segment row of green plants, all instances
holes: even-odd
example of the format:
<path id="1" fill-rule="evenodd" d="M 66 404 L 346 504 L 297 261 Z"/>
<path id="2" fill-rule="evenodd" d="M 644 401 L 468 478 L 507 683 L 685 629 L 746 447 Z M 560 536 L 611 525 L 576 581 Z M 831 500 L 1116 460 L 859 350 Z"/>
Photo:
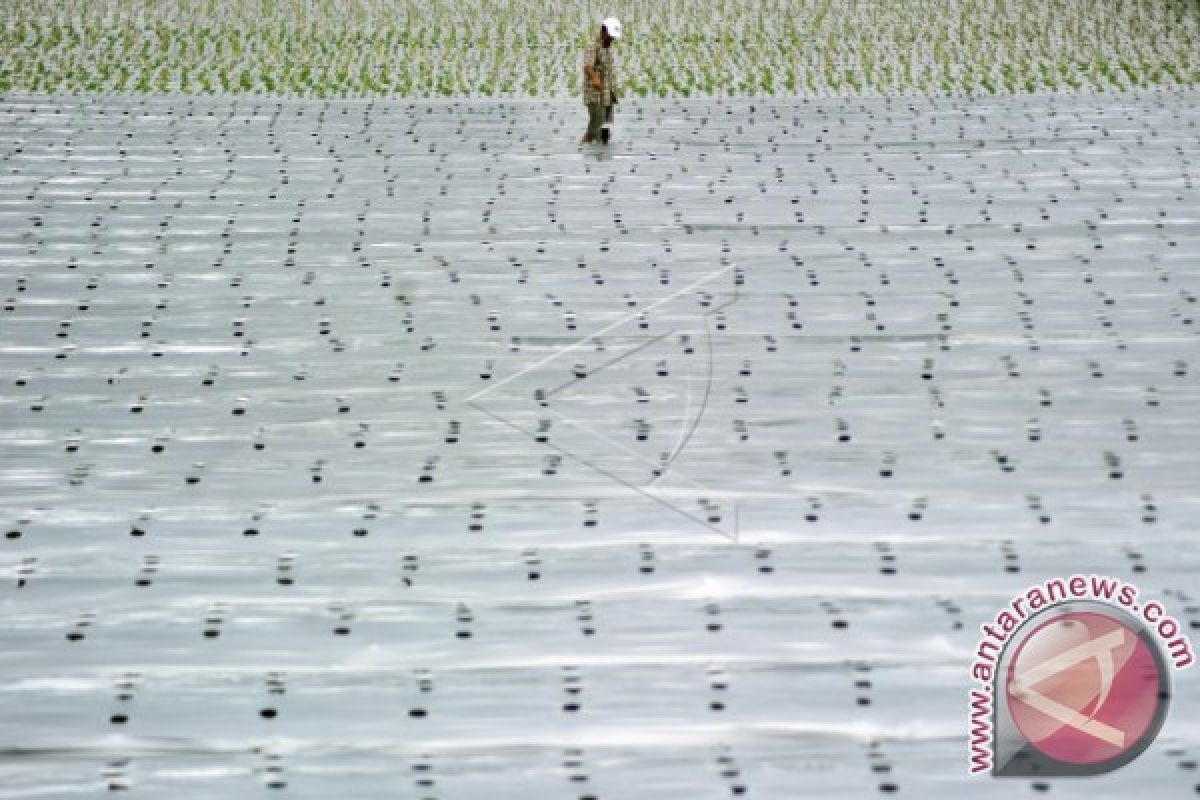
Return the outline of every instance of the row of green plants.
<path id="1" fill-rule="evenodd" d="M 618 44 L 623 90 L 639 95 L 746 94 L 972 93 L 1188 85 L 1200 82 L 1200 5 L 1191 0 L 665 0 L 655 2 L 563 0 L 40 0 L 35 3 L 0 0 L 0 91 L 44 92 L 237 93 L 314 96 L 561 96 L 580 90 L 580 51 L 604 14 L 621 15 L 627 34 Z"/>

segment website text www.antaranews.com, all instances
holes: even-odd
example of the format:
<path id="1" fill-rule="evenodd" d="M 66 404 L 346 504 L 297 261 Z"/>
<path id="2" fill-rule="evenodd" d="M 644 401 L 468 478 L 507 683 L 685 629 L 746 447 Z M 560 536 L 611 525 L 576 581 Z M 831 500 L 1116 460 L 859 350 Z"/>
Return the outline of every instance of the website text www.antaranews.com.
<path id="1" fill-rule="evenodd" d="M 1073 575 L 1066 578 L 1055 578 L 1031 587 L 1015 597 L 988 623 L 980 627 L 982 635 L 972 667 L 972 675 L 980 687 L 970 690 L 970 773 L 982 773 L 991 769 L 995 670 L 1006 643 L 1014 632 L 1026 619 L 1055 604 L 1070 601 L 1094 600 L 1114 605 L 1137 617 L 1161 642 L 1174 669 L 1183 669 L 1192 665 L 1194 658 L 1190 642 L 1176 619 L 1168 615 L 1163 605 L 1155 600 L 1140 604 L 1138 587 L 1118 579 L 1095 575 Z"/>

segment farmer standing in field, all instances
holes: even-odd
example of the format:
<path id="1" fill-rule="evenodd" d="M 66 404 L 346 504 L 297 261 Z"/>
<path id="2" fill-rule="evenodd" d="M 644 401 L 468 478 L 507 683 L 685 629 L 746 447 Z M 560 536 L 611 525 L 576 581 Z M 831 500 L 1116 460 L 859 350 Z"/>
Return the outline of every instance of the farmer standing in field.
<path id="1" fill-rule="evenodd" d="M 603 20 L 598 34 L 586 49 L 583 61 L 584 82 L 583 87 L 583 99 L 588 111 L 588 127 L 581 141 L 582 145 L 599 141 L 608 144 L 612 114 L 612 107 L 617 101 L 615 65 L 611 43 L 621 37 L 621 23 L 614 16 Z"/>

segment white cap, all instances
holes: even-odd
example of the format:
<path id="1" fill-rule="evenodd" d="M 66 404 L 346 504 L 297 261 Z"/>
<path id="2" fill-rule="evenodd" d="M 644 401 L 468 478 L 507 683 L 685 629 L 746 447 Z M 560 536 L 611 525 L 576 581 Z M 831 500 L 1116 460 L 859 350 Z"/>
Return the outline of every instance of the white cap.
<path id="1" fill-rule="evenodd" d="M 608 17 L 601 22 L 603 27 L 613 39 L 620 39 L 622 31 L 620 20 L 614 17 Z"/>

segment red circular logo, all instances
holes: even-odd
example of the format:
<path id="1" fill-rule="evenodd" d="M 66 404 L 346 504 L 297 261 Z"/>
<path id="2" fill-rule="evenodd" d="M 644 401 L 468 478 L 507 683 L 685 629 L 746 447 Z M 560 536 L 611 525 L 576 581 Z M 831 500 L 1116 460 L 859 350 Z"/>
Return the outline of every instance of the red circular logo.
<path id="1" fill-rule="evenodd" d="M 1126 624 L 1101 612 L 1066 612 L 1037 626 L 1021 643 L 1010 664 L 1005 685 L 1011 717 L 1028 743 L 1049 757 L 1070 764 L 1095 764 L 1117 758 L 1144 744 L 1144 736 L 1158 732 L 1152 729 L 1165 696 L 1158 662 L 1142 637 Z"/>

